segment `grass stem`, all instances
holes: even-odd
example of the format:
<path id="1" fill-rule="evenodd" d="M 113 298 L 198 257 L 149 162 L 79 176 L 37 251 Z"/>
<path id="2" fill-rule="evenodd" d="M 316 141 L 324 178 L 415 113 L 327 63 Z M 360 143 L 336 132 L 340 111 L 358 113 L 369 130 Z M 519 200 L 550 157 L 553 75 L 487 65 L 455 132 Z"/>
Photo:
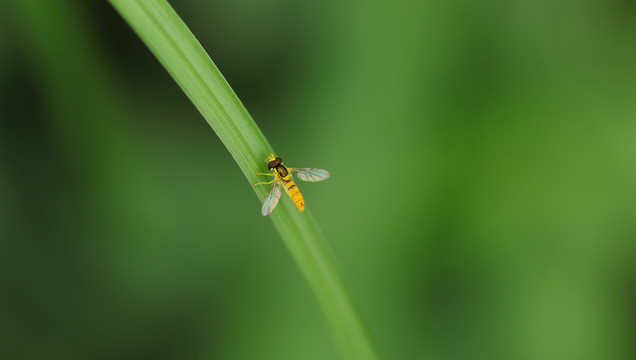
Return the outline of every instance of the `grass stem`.
<path id="1" fill-rule="evenodd" d="M 205 51 L 170 5 L 164 0 L 110 0 L 110 2 L 138 35 L 183 90 L 222 141 L 251 184 L 258 182 L 256 173 L 264 170 L 264 161 L 269 153 L 275 153 L 259 128 Z M 338 351 L 344 359 L 357 359 L 372 360 L 378 357 L 345 286 L 333 257 L 314 219 L 309 212 L 299 213 L 290 202 L 281 202 L 276 210 L 269 216 L 289 249 L 297 265 L 313 291 L 322 309 Z M 256 187 L 255 191 L 261 202 L 267 191 L 267 187 Z"/>

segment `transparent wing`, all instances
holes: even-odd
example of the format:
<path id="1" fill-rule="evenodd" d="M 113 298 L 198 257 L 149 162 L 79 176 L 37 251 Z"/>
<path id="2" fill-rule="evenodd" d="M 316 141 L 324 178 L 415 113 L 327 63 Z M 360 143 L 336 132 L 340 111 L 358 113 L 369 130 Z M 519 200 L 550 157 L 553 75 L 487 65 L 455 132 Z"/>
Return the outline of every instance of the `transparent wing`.
<path id="1" fill-rule="evenodd" d="M 323 169 L 311 168 L 291 168 L 290 171 L 296 174 L 299 179 L 304 181 L 313 182 L 321 181 L 326 179 L 330 176 L 329 172 Z"/>
<path id="2" fill-rule="evenodd" d="M 266 196 L 263 203 L 262 210 L 262 216 L 266 216 L 273 211 L 273 210 L 277 205 L 279 201 L 281 194 L 280 180 L 275 180 L 272 184 L 270 190 Z"/>

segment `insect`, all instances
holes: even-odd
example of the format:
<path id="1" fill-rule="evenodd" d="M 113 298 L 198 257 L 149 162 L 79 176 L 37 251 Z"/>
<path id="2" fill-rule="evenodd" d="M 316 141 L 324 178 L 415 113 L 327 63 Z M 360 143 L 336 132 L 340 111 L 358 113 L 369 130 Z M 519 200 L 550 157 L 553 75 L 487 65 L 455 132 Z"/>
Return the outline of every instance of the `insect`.
<path id="1" fill-rule="evenodd" d="M 299 179 L 310 182 L 315 182 L 327 179 L 330 175 L 328 171 L 322 169 L 312 168 L 289 168 L 284 165 L 282 159 L 271 154 L 267 157 L 268 163 L 268 169 L 273 173 L 257 173 L 257 175 L 274 176 L 273 180 L 269 182 L 260 182 L 253 185 L 252 187 L 265 184 L 273 184 L 265 198 L 262 208 L 262 215 L 265 216 L 272 212 L 277 205 L 281 195 L 281 185 L 299 211 L 304 211 L 304 198 L 291 178 L 294 173 Z"/>

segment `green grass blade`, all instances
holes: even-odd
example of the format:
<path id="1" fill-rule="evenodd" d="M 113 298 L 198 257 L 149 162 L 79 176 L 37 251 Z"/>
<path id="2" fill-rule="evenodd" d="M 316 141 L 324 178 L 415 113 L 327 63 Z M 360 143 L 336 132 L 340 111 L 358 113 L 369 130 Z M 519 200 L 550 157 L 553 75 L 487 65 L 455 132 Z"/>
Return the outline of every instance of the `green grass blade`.
<path id="1" fill-rule="evenodd" d="M 256 183 L 258 179 L 255 173 L 264 171 L 266 156 L 274 151 L 241 102 L 191 32 L 168 3 L 161 0 L 109 0 L 114 7 L 129 24 L 167 70 L 201 113 L 230 152 L 250 183 Z M 365 329 L 345 287 L 335 262 L 311 214 L 307 212 L 299 213 L 290 202 L 284 200 L 270 216 L 300 269 L 313 291 L 323 311 L 333 338 L 342 357 L 346 359 L 374 359 L 378 357 Z M 262 201 L 268 189 L 261 187 L 254 190 Z M 255 204 L 255 211 L 259 211 L 259 206 Z"/>

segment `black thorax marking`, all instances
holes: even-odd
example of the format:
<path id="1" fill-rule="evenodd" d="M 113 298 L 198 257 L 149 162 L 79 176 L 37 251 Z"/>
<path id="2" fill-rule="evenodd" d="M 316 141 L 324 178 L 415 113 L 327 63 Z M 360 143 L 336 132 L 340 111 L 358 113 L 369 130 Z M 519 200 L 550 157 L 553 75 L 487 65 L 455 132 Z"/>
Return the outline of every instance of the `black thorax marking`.
<path id="1" fill-rule="evenodd" d="M 285 177 L 288 175 L 288 171 L 286 167 L 283 165 L 281 164 L 276 166 L 276 170 L 281 177 Z"/>

